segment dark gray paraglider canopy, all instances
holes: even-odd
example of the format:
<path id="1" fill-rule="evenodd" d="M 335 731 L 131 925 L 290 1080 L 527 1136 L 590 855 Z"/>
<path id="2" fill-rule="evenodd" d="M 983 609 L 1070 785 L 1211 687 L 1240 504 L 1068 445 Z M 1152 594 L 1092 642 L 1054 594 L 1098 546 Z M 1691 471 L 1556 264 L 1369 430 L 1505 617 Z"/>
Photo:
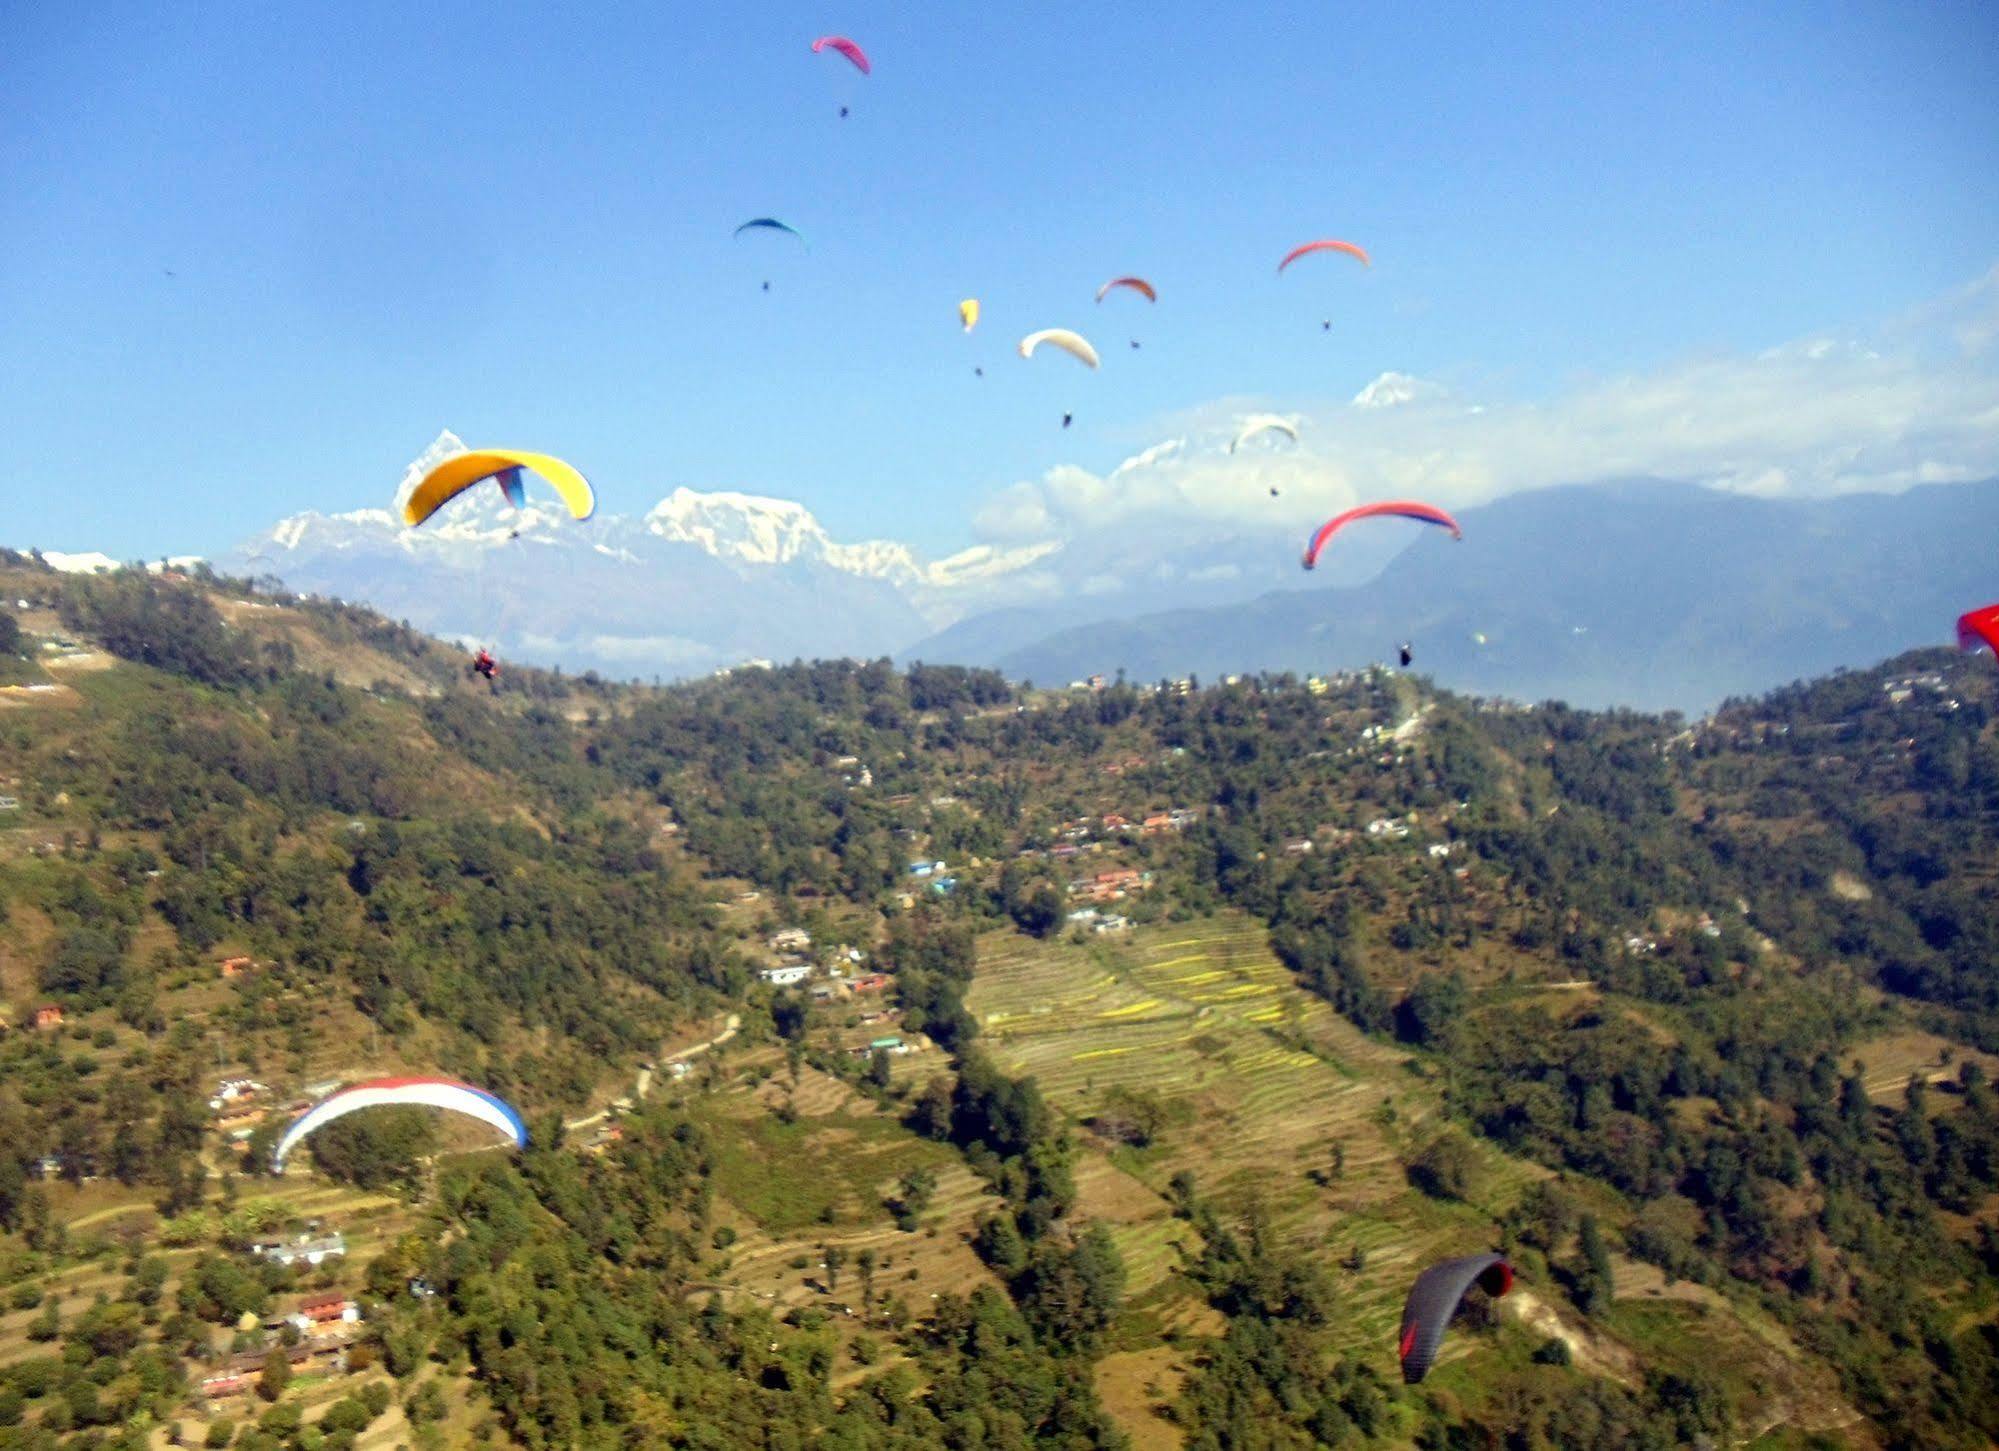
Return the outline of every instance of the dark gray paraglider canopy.
<path id="1" fill-rule="evenodd" d="M 1420 1383 L 1431 1367 L 1451 1318 L 1474 1283 L 1493 1299 L 1506 1294 L 1514 1279 L 1510 1265 L 1497 1253 L 1485 1253 L 1446 1261 L 1424 1270 L 1414 1282 L 1404 1308 L 1398 1349 L 1405 1383 Z"/>

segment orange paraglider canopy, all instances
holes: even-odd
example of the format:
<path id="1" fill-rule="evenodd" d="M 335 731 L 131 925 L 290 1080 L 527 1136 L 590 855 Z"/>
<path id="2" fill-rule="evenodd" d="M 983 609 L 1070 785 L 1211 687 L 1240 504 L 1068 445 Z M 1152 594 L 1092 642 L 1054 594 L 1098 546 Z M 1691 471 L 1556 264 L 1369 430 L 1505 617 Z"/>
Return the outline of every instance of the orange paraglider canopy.
<path id="1" fill-rule="evenodd" d="M 1277 270 L 1281 273 L 1294 261 L 1303 256 L 1322 251 L 1338 251 L 1356 258 L 1364 265 L 1371 266 L 1369 255 L 1362 247 L 1350 242 L 1333 239 L 1322 239 L 1303 244 L 1293 249 L 1281 261 Z"/>

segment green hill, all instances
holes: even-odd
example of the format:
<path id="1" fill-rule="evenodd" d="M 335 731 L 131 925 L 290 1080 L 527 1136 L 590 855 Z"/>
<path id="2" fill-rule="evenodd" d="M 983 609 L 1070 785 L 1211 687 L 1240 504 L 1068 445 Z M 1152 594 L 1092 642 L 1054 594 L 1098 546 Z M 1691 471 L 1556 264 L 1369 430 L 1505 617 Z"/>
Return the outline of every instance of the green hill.
<path id="1" fill-rule="evenodd" d="M 0 1206 L 0 1446 L 165 1444 L 165 1428 L 245 1446 L 1012 1445 L 1985 1445 L 1999 1400 L 1999 1113 L 1989 1081 L 1999 1047 L 1999 752 L 1991 662 L 1925 654 L 1726 706 L 1705 721 L 1465 701 L 1399 675 L 1026 693 L 985 672 L 834 662 L 756 670 L 662 692 L 509 667 L 491 691 L 449 650 L 366 612 L 193 578 L 62 578 L 20 559 L 0 566 L 9 622 L 0 724 Z M 271 1180 L 265 1150 L 291 1109 L 336 1082 L 442 1072 L 501 1093 L 528 1117 L 529 1151 L 498 1154 L 484 1129 L 394 1110 L 342 1120 Z M 1497 1246 L 1520 1273 L 1512 1296 L 1471 1307 L 1423 1388 L 1393 1384 L 1400 1295 L 1424 1263 Z M 328 1335 L 274 1319 L 338 1291 L 361 1318 Z M 254 1246 L 338 1233 L 344 1256 L 287 1268 Z"/>

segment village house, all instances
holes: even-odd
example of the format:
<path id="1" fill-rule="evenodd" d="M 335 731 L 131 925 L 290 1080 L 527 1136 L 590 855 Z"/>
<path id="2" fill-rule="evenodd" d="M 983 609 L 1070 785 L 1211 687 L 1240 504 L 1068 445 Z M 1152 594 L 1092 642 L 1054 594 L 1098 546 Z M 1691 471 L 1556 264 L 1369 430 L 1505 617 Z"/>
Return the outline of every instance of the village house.
<path id="1" fill-rule="evenodd" d="M 851 986 L 856 993 L 864 993 L 881 991 L 887 987 L 889 980 L 886 974 L 874 973 L 857 978 Z"/>
<path id="2" fill-rule="evenodd" d="M 245 1078 L 223 1079 L 208 1102 L 211 1110 L 218 1110 L 227 1105 L 256 1098 L 269 1092 L 267 1086 L 257 1081 Z"/>
<path id="3" fill-rule="evenodd" d="M 1172 819 L 1168 813 L 1155 813 L 1144 817 L 1142 824 L 1142 830 L 1148 834 L 1155 834 L 1172 828 Z"/>
<path id="4" fill-rule="evenodd" d="M 38 1007 L 35 1014 L 35 1025 L 38 1030 L 47 1031 L 60 1027 L 64 1020 L 63 1010 L 58 1006 L 53 1004 L 45 1004 Z"/>
<path id="5" fill-rule="evenodd" d="M 1314 844 L 1310 838 L 1299 838 L 1286 841 L 1283 846 L 1284 853 L 1292 855 L 1302 855 L 1311 853 L 1314 849 Z"/>
<path id="6" fill-rule="evenodd" d="M 1122 933 L 1132 925 L 1127 917 L 1115 914 L 1107 914 L 1095 923 L 1093 931 L 1098 934 Z"/>
<path id="7" fill-rule="evenodd" d="M 1427 848 L 1427 853 L 1431 858 L 1438 859 L 1448 858 L 1452 854 L 1453 846 L 1447 843 L 1432 843 Z"/>
<path id="8" fill-rule="evenodd" d="M 810 949 L 812 942 L 810 934 L 804 929 L 790 926 L 775 933 L 767 940 L 767 945 L 772 952 L 802 952 Z"/>
<path id="9" fill-rule="evenodd" d="M 254 965 L 252 959 L 246 956 L 237 956 L 223 959 L 219 965 L 220 976 L 225 979 L 232 979 L 250 971 Z"/>
<path id="10" fill-rule="evenodd" d="M 1101 819 L 1101 824 L 1105 830 L 1114 830 L 1128 828 L 1131 824 L 1128 819 L 1118 814 L 1113 813 L 1104 815 Z"/>
<path id="11" fill-rule="evenodd" d="M 252 1252 L 259 1256 L 287 1266 L 302 1264 L 317 1266 L 332 1257 L 344 1257 L 346 1250 L 344 1235 L 336 1231 L 324 1236 L 301 1235 L 290 1241 L 272 1241 L 258 1242 L 252 1245 Z"/>
<path id="12" fill-rule="evenodd" d="M 337 1291 L 328 1291 L 304 1298 L 294 1313 L 286 1318 L 290 1324 L 305 1334 L 322 1333 L 331 1328 L 358 1323 L 362 1317 L 358 1303 Z"/>
<path id="13" fill-rule="evenodd" d="M 266 1112 L 252 1102 L 241 1105 L 232 1105 L 217 1113 L 213 1121 L 214 1128 L 225 1137 L 233 1140 L 248 1139 Z"/>
<path id="14" fill-rule="evenodd" d="M 804 980 L 811 975 L 812 969 L 810 963 L 789 963 L 762 970 L 759 974 L 763 981 L 774 986 L 787 986 Z"/>

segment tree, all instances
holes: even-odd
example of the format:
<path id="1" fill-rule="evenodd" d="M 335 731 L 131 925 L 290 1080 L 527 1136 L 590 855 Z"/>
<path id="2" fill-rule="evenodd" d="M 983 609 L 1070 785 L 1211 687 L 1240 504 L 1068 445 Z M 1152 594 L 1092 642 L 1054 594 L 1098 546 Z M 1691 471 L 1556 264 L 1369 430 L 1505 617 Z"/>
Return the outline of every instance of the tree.
<path id="1" fill-rule="evenodd" d="M 1462 1201 L 1469 1192 L 1475 1160 L 1471 1147 L 1461 1134 L 1452 1131 L 1441 1135 L 1427 1146 L 1408 1167 L 1408 1178 L 1418 1189 L 1434 1198 Z"/>
<path id="2" fill-rule="evenodd" d="M 1579 1248 L 1582 1262 L 1576 1276 L 1576 1304 L 1586 1315 L 1597 1316 L 1607 1309 L 1611 1302 L 1614 1282 L 1613 1269 L 1608 1250 L 1595 1216 L 1585 1214 L 1580 1221 Z"/>
<path id="3" fill-rule="evenodd" d="M 871 1246 L 860 1250 L 857 1260 L 861 1281 L 864 1319 L 871 1317 L 875 1293 L 875 1276 L 878 1260 L 877 1253 Z"/>
<path id="4" fill-rule="evenodd" d="M 288 1353 L 282 1348 L 275 1348 L 266 1356 L 257 1385 L 257 1394 L 267 1402 L 276 1402 L 282 1395 L 292 1380 L 292 1372 Z"/>
<path id="5" fill-rule="evenodd" d="M 109 933 L 92 927 L 81 927 L 66 933 L 42 975 L 42 988 L 51 994 L 94 998 L 100 994 L 115 994 L 123 979 L 123 951 L 117 940 Z"/>
<path id="6" fill-rule="evenodd" d="M 436 1132 L 431 1116 L 413 1107 L 395 1107 L 355 1113 L 327 1124 L 314 1134 L 309 1142 L 315 1167 L 332 1178 L 364 1188 L 380 1188 L 395 1184 L 413 1186 L 421 1183 L 423 1158 L 435 1150 Z"/>

